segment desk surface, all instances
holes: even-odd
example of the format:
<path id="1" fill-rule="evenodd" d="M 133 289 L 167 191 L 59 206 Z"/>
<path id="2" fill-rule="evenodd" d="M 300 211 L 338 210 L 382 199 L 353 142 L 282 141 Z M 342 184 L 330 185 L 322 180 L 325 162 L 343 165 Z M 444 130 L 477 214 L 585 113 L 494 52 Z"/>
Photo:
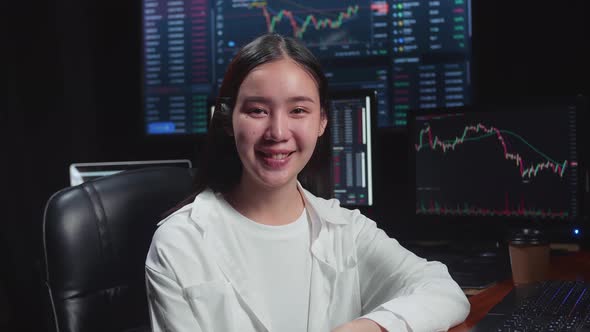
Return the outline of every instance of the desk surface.
<path id="1" fill-rule="evenodd" d="M 498 303 L 511 291 L 514 286 L 511 280 L 507 280 L 494 285 L 487 289 L 469 298 L 471 305 L 471 310 L 465 322 L 451 329 L 450 332 L 464 332 L 468 331 L 480 321 L 492 307 Z M 549 276 L 550 279 L 565 280 L 590 280 L 590 252 L 583 251 L 564 255 L 554 256 L 551 257 Z"/>

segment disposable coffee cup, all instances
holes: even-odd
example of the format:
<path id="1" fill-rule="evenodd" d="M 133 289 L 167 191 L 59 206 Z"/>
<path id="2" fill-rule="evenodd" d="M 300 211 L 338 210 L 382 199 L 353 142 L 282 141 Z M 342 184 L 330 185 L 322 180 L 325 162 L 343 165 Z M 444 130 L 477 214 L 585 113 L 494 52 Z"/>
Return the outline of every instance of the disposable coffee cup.
<path id="1" fill-rule="evenodd" d="M 536 229 L 525 228 L 517 231 L 511 235 L 509 243 L 509 253 L 511 265 L 513 281 L 515 285 L 519 285 L 547 280 L 550 256 L 550 249 L 549 242 L 542 232 Z"/>

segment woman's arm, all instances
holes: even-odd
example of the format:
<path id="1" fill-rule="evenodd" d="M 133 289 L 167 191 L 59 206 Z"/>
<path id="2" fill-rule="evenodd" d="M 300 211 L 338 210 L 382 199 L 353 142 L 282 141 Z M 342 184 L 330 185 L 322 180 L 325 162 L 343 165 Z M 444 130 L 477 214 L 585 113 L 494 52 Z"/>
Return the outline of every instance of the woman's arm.
<path id="1" fill-rule="evenodd" d="M 388 331 L 409 330 L 416 332 L 444 331 L 461 322 L 468 316 L 470 306 L 465 295 L 449 274 L 446 266 L 438 262 L 430 262 L 418 257 L 403 247 L 395 240 L 376 227 L 376 223 L 356 212 L 354 218 L 359 275 L 363 317 L 373 320 Z"/>
<path id="2" fill-rule="evenodd" d="M 361 318 L 339 326 L 332 330 L 332 332 L 387 332 L 387 330 L 379 325 L 375 322 L 369 319 Z"/>

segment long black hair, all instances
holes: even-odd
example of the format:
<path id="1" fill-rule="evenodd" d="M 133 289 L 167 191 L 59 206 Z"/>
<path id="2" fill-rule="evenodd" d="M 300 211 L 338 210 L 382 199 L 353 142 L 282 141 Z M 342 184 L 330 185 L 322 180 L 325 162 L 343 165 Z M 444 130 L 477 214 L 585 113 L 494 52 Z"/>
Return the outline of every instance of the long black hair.
<path id="1" fill-rule="evenodd" d="M 207 134 L 205 150 L 193 185 L 194 193 L 182 202 L 178 207 L 190 203 L 200 193 L 209 187 L 215 192 L 228 193 L 239 183 L 242 172 L 242 164 L 236 149 L 234 138 L 227 133 L 232 131 L 232 114 L 240 87 L 248 74 L 255 68 L 263 64 L 287 58 L 296 62 L 314 78 L 318 88 L 322 116 L 327 118 L 329 105 L 327 80 L 319 62 L 316 58 L 305 46 L 295 39 L 275 34 L 266 34 L 257 38 L 240 49 L 227 68 L 215 105 L 214 113 L 211 120 Z M 322 135 L 319 139 L 311 159 L 299 175 L 299 180 L 303 186 L 320 196 L 326 196 L 328 188 L 330 187 L 328 169 L 330 155 L 328 150 L 326 135 Z"/>

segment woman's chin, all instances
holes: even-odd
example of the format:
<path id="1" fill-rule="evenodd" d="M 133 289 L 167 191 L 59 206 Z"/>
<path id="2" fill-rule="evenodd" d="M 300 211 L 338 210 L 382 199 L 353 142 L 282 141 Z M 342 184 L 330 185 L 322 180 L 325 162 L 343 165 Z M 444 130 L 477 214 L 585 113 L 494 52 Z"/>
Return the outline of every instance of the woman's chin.
<path id="1" fill-rule="evenodd" d="M 257 177 L 257 181 L 256 182 L 265 188 L 270 189 L 280 189 L 286 186 L 292 185 L 292 184 L 296 183 L 297 177 L 295 176 L 290 176 L 287 174 L 265 174 Z M 275 173 L 277 172 L 272 172 Z"/>

